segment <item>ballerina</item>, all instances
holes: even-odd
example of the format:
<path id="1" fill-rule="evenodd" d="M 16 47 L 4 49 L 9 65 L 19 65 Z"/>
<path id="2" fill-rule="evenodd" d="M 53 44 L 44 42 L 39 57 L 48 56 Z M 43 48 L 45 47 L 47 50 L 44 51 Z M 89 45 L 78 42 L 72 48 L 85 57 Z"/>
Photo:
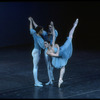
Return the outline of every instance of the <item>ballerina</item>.
<path id="1" fill-rule="evenodd" d="M 57 43 L 56 45 L 54 40 L 56 39 L 54 39 L 55 35 L 54 26 L 52 27 L 53 29 L 53 44 L 51 47 L 50 43 L 49 43 L 45 41 L 45 46 L 47 50 L 47 52 L 46 53 L 50 56 L 52 57 L 52 64 L 55 68 L 59 69 L 60 67 L 60 74 L 58 83 L 58 87 L 60 87 L 63 82 L 63 78 L 65 71 L 65 66 L 66 66 L 69 59 L 72 55 L 73 47 L 72 46 L 72 42 L 73 34 L 78 23 L 78 19 L 77 18 L 73 25 L 72 29 L 70 30 L 69 35 L 67 38 L 67 39 L 64 44 L 60 47 L 59 46 Z"/>

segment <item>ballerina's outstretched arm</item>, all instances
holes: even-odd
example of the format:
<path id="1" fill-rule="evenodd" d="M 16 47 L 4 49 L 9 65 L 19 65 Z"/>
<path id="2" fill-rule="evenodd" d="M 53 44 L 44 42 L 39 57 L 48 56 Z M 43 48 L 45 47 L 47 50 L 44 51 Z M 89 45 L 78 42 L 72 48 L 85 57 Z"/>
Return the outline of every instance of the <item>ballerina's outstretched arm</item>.
<path id="1" fill-rule="evenodd" d="M 59 55 L 59 45 L 57 44 L 56 43 L 57 51 L 55 54 L 53 50 L 51 51 L 47 51 L 47 53 L 49 56 L 58 57 Z"/>
<path id="2" fill-rule="evenodd" d="M 54 24 L 55 23 L 51 22 L 52 28 L 53 39 L 52 44 L 52 48 L 54 48 L 55 42 L 55 31 Z"/>

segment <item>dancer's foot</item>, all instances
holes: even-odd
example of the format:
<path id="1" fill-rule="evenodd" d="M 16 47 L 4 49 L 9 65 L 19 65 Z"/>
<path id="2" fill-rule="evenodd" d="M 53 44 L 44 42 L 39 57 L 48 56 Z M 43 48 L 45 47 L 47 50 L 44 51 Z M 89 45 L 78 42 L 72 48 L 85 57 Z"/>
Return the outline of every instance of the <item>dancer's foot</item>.
<path id="1" fill-rule="evenodd" d="M 46 83 L 45 84 L 45 85 L 54 84 L 52 83 L 54 82 L 50 81 Z"/>
<path id="2" fill-rule="evenodd" d="M 63 82 L 63 80 L 59 80 L 58 85 L 59 89 L 60 87 Z"/>
<path id="3" fill-rule="evenodd" d="M 42 82 L 38 81 L 36 83 L 42 84 Z"/>
<path id="4" fill-rule="evenodd" d="M 37 83 L 35 83 L 34 86 L 44 87 L 42 86 L 44 85 Z"/>
<path id="5" fill-rule="evenodd" d="M 77 18 L 74 24 L 75 28 L 77 26 L 78 22 L 79 19 Z"/>

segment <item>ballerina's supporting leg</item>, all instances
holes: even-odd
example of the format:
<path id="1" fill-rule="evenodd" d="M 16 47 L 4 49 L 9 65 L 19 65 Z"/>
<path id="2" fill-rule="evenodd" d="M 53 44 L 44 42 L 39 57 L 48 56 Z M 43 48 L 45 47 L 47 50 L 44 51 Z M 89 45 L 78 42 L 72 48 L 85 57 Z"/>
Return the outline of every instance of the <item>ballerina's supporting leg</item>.
<path id="1" fill-rule="evenodd" d="M 63 82 L 63 78 L 65 71 L 65 67 L 66 66 L 62 67 L 60 71 L 60 75 L 58 85 L 59 88 Z"/>

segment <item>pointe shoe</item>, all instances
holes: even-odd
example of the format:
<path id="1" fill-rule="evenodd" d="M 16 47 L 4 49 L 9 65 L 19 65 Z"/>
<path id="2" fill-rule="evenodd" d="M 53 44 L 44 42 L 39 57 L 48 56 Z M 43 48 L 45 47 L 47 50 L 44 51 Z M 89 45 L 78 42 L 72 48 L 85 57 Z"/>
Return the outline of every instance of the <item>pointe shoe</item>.
<path id="1" fill-rule="evenodd" d="M 45 84 L 45 85 L 54 84 L 52 83 L 54 82 L 50 81 Z"/>
<path id="2" fill-rule="evenodd" d="M 34 86 L 44 87 L 42 86 L 44 85 L 37 83 L 35 83 Z"/>
<path id="3" fill-rule="evenodd" d="M 74 26 L 77 26 L 79 19 L 77 18 L 74 24 Z"/>
<path id="4" fill-rule="evenodd" d="M 59 80 L 58 85 L 59 89 L 60 87 L 63 82 L 63 80 Z"/>

